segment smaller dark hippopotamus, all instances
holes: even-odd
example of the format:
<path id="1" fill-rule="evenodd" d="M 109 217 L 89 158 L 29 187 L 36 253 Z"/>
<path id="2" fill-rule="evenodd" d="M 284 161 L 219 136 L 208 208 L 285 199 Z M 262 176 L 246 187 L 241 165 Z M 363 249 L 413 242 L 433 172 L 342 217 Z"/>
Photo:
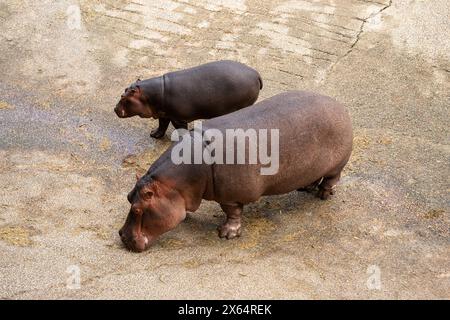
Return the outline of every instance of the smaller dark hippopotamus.
<path id="1" fill-rule="evenodd" d="M 203 122 L 202 132 L 213 131 L 224 135 L 227 139 L 201 140 L 209 147 L 215 145 L 213 154 L 220 159 L 217 146 L 226 147 L 223 157 L 238 159 L 237 149 L 239 138 L 250 137 L 253 131 L 279 133 L 271 136 L 270 151 L 277 168 L 268 174 L 261 174 L 268 163 L 263 161 L 229 163 L 229 161 L 178 163 L 174 160 L 174 151 L 179 149 L 185 139 L 171 145 L 152 165 L 146 174 L 138 180 L 135 186 L 128 196 L 131 207 L 125 223 L 119 232 L 123 242 L 129 249 L 139 252 L 145 250 L 162 234 L 176 227 L 186 216 L 186 211 L 195 212 L 199 207 L 202 199 L 217 201 L 226 215 L 226 221 L 218 228 L 219 236 L 229 239 L 241 235 L 241 216 L 244 205 L 256 201 L 262 196 L 282 194 L 295 190 L 306 190 L 316 187 L 320 198 L 326 199 L 331 195 L 344 167 L 348 161 L 351 153 L 353 136 L 350 118 L 345 108 L 332 98 L 304 91 L 293 91 L 280 94 L 239 111 Z M 226 141 L 232 130 L 240 130 L 235 140 Z M 249 156 L 254 144 L 244 142 L 243 147 Z M 195 130 L 182 135 L 188 138 L 195 135 Z M 260 141 L 256 144 L 259 148 L 264 147 Z"/>
<path id="2" fill-rule="evenodd" d="M 160 138 L 164 136 L 170 121 L 176 129 L 187 128 L 187 123 L 197 119 L 208 119 L 220 116 L 250 106 L 257 100 L 259 92 L 263 85 L 259 73 L 250 67 L 235 61 L 224 60 L 209 63 L 183 70 L 167 73 L 162 76 L 136 82 L 126 88 L 114 110 L 119 118 L 137 116 L 144 118 L 160 119 L 158 128 L 153 130 L 150 135 L 155 138 Z"/>

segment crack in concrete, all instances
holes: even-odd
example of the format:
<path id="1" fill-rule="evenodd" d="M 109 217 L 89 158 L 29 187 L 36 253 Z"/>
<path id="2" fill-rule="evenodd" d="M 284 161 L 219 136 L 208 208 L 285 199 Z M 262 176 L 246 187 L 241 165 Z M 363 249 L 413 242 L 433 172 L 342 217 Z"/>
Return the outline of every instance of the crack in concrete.
<path id="1" fill-rule="evenodd" d="M 432 65 L 431 67 L 438 70 L 443 71 L 447 73 L 450 73 L 450 69 L 447 69 L 447 68 L 436 65 Z"/>
<path id="2" fill-rule="evenodd" d="M 362 22 L 358 32 L 356 35 L 355 39 L 346 53 L 345 53 L 337 59 L 336 60 L 330 67 L 329 69 L 331 72 L 340 61 L 348 56 L 353 50 L 360 40 L 363 33 L 364 33 L 365 25 L 367 24 L 368 20 L 373 18 L 380 14 L 387 9 L 392 6 L 394 0 L 390 0 L 389 3 L 380 8 L 381 9 L 376 12 L 371 14 L 367 17 L 363 19 L 360 19 Z"/>

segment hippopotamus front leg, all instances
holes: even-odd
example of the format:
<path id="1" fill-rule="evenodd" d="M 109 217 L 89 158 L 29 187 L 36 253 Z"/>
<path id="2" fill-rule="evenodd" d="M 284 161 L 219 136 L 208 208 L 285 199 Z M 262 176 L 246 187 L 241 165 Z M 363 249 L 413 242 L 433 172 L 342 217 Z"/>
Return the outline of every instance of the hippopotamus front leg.
<path id="1" fill-rule="evenodd" d="M 158 139 L 163 137 L 170 123 L 170 119 L 166 118 L 159 118 L 159 127 L 151 131 L 150 136 Z"/>
<path id="2" fill-rule="evenodd" d="M 244 205 L 236 203 L 237 204 L 220 204 L 221 208 L 225 212 L 226 216 L 226 221 L 222 225 L 218 227 L 219 237 L 222 238 L 230 239 L 241 236 L 241 216 Z"/>
<path id="3" fill-rule="evenodd" d="M 187 131 L 188 127 L 187 121 L 179 120 L 171 120 L 171 122 L 175 129 L 186 129 Z"/>

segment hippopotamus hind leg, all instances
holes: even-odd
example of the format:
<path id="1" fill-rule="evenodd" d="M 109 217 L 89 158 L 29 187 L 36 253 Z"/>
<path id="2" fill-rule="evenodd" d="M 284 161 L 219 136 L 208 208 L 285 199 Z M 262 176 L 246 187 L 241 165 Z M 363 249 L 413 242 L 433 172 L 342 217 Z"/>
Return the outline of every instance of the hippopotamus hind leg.
<path id="1" fill-rule="evenodd" d="M 320 199 L 325 200 L 329 198 L 329 196 L 334 194 L 334 188 L 339 180 L 340 178 L 342 168 L 337 174 L 326 176 L 323 179 L 323 180 L 318 186 L 319 189 L 317 195 Z"/>
<path id="2" fill-rule="evenodd" d="M 222 225 L 218 227 L 219 237 L 222 238 L 230 239 L 241 236 L 241 216 L 244 205 L 236 203 L 237 204 L 220 204 L 221 208 L 225 212 L 226 216 L 226 221 Z"/>

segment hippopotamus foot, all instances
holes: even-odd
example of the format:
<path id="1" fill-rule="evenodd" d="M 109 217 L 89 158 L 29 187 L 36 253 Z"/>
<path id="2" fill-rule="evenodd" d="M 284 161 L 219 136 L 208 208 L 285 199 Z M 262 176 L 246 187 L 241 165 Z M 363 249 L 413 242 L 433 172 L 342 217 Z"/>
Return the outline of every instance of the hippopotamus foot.
<path id="1" fill-rule="evenodd" d="M 165 134 L 165 132 L 160 130 L 159 128 L 152 130 L 150 134 L 150 136 L 156 139 L 158 139 L 162 138 Z"/>
<path id="2" fill-rule="evenodd" d="M 151 131 L 150 136 L 154 138 L 158 139 L 162 138 L 165 134 L 165 132 L 166 132 L 170 122 L 170 120 L 166 118 L 160 118 L 159 120 L 159 124 L 158 128 Z"/>
<path id="3" fill-rule="evenodd" d="M 220 238 L 232 239 L 241 235 L 241 216 L 243 205 L 241 204 L 221 204 L 221 208 L 226 214 L 226 219 L 225 223 L 218 227 L 218 232 Z"/>
<path id="4" fill-rule="evenodd" d="M 332 189 L 322 189 L 320 187 L 317 193 L 317 197 L 318 197 L 323 200 L 327 200 L 330 196 L 334 194 L 334 190 Z"/>
<path id="5" fill-rule="evenodd" d="M 241 223 L 236 221 L 227 220 L 224 224 L 218 227 L 219 237 L 221 238 L 232 239 L 241 235 Z"/>
<path id="6" fill-rule="evenodd" d="M 339 170 L 339 173 L 335 175 L 327 177 L 324 177 L 322 181 L 318 186 L 319 190 L 316 196 L 320 198 L 320 199 L 325 200 L 335 193 L 334 188 L 336 185 L 340 178 L 341 173 Z"/>

